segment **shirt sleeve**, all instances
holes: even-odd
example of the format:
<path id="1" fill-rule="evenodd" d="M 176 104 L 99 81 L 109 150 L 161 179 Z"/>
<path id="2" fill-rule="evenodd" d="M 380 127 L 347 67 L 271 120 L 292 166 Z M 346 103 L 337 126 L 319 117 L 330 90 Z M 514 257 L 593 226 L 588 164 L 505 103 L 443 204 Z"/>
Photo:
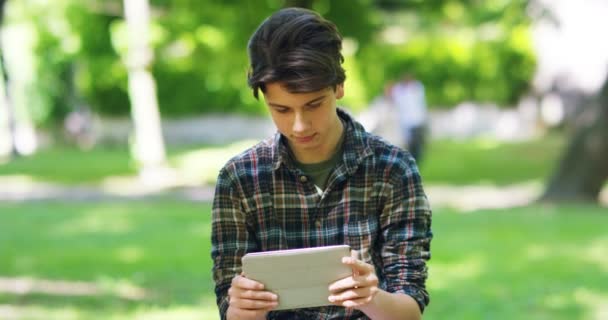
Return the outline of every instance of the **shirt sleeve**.
<path id="1" fill-rule="evenodd" d="M 380 220 L 384 242 L 381 251 L 383 263 L 383 269 L 388 292 L 403 293 L 412 296 L 417 302 L 422 312 L 430 300 L 425 284 L 427 276 L 426 260 L 430 259 L 430 242 L 432 238 L 431 225 L 431 210 L 422 186 L 421 179 L 414 161 L 410 159 L 404 171 L 397 175 L 392 175 L 391 183 L 387 184 L 383 193 L 385 198 Z"/>
<path id="2" fill-rule="evenodd" d="M 242 192 L 235 178 L 232 177 L 226 168 L 221 170 L 217 180 L 212 211 L 212 243 L 211 254 L 213 262 L 213 277 L 215 284 L 216 301 L 219 309 L 221 319 L 225 319 L 228 306 L 228 291 L 233 277 L 241 273 L 241 256 L 255 248 L 255 242 L 248 230 L 246 222 L 246 215 L 241 204 Z"/>

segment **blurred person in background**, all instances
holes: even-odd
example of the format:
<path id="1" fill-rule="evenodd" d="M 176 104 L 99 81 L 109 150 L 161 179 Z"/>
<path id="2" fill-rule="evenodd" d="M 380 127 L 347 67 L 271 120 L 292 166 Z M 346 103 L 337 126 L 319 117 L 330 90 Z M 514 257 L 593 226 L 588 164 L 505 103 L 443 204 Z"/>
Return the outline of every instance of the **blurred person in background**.
<path id="1" fill-rule="evenodd" d="M 412 155 L 418 163 L 420 163 L 426 138 L 427 128 L 427 109 L 425 93 L 425 89 L 422 83 L 415 79 L 414 75 L 410 73 L 405 73 L 399 81 L 390 86 L 387 93 L 388 96 L 397 110 L 402 138 L 405 147 Z"/>
<path id="2" fill-rule="evenodd" d="M 248 46 L 250 62 L 248 81 L 255 98 L 261 91 L 278 133 L 234 157 L 220 170 L 215 191 L 212 213 L 212 244 L 213 274 L 218 306 L 222 319 L 410 319 L 419 319 L 430 299 L 425 284 L 427 276 L 426 261 L 430 258 L 431 224 L 431 211 L 414 159 L 406 152 L 365 131 L 362 125 L 336 105 L 344 95 L 345 72 L 342 66 L 342 38 L 335 25 L 314 12 L 306 9 L 288 8 L 277 12 L 263 22 L 250 38 Z M 336 245 L 350 245 L 354 257 L 344 257 L 341 262 L 353 269 L 353 274 L 329 285 L 328 306 L 275 311 L 279 297 L 242 273 L 241 259 L 245 253 Z"/>

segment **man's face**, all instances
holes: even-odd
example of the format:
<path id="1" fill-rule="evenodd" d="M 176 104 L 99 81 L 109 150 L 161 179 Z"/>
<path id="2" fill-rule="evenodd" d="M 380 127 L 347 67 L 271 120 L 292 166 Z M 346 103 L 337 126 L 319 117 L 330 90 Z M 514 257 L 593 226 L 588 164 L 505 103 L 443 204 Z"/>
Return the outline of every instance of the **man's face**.
<path id="1" fill-rule="evenodd" d="M 274 122 L 279 132 L 287 138 L 291 149 L 300 161 L 304 158 L 310 159 L 314 158 L 321 161 L 332 154 L 342 132 L 341 123 L 336 112 L 336 101 L 344 96 L 343 85 L 338 85 L 335 90 L 331 87 L 310 93 L 291 93 L 280 83 L 271 83 L 266 85 L 264 96 Z"/>

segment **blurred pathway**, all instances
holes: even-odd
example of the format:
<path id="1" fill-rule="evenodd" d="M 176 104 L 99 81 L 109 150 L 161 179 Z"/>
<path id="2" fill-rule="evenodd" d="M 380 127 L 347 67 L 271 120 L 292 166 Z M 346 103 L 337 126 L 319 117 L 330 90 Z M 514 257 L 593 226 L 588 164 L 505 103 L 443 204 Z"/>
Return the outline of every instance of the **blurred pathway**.
<path id="1" fill-rule="evenodd" d="M 170 184 L 159 185 L 153 186 L 134 177 L 117 178 L 99 185 L 79 185 L 81 186 L 55 184 L 36 181 L 24 176 L 5 176 L 0 178 L 0 201 L 7 202 L 41 201 L 46 200 L 95 202 L 116 201 L 179 200 L 198 202 L 208 202 L 212 200 L 215 187 L 206 185 L 200 186 L 189 186 Z M 474 186 L 429 185 L 425 188 L 433 208 L 446 207 L 457 209 L 465 212 L 480 209 L 505 208 L 527 205 L 535 201 L 542 191 L 542 185 L 538 183 L 527 183 L 500 187 L 484 185 Z M 602 204 L 608 205 L 608 188 L 601 194 Z"/>
<path id="2" fill-rule="evenodd" d="M 0 201 L 16 201 L 14 202 L 45 200 L 74 201 L 108 201 L 131 200 L 178 199 L 192 201 L 211 201 L 214 191 L 212 186 L 182 186 L 169 183 L 157 184 L 146 183 L 135 177 L 128 177 L 114 178 L 99 185 L 68 185 L 36 181 L 26 176 L 0 176 Z"/>

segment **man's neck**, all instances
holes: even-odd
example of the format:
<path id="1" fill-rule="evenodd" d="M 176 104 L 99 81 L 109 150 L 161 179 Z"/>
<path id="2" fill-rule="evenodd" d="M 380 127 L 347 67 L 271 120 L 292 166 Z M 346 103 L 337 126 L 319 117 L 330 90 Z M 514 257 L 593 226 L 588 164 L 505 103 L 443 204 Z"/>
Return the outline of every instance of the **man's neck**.
<path id="1" fill-rule="evenodd" d="M 319 148 L 312 150 L 305 150 L 304 152 L 293 149 L 295 148 L 290 148 L 294 156 L 297 161 L 303 164 L 310 164 L 319 163 L 330 159 L 338 150 L 342 141 L 342 138 L 345 133 L 345 127 L 342 121 L 339 117 L 335 117 L 337 122 L 336 127 L 337 133 L 331 136 L 331 140 L 326 143 L 322 144 Z"/>

